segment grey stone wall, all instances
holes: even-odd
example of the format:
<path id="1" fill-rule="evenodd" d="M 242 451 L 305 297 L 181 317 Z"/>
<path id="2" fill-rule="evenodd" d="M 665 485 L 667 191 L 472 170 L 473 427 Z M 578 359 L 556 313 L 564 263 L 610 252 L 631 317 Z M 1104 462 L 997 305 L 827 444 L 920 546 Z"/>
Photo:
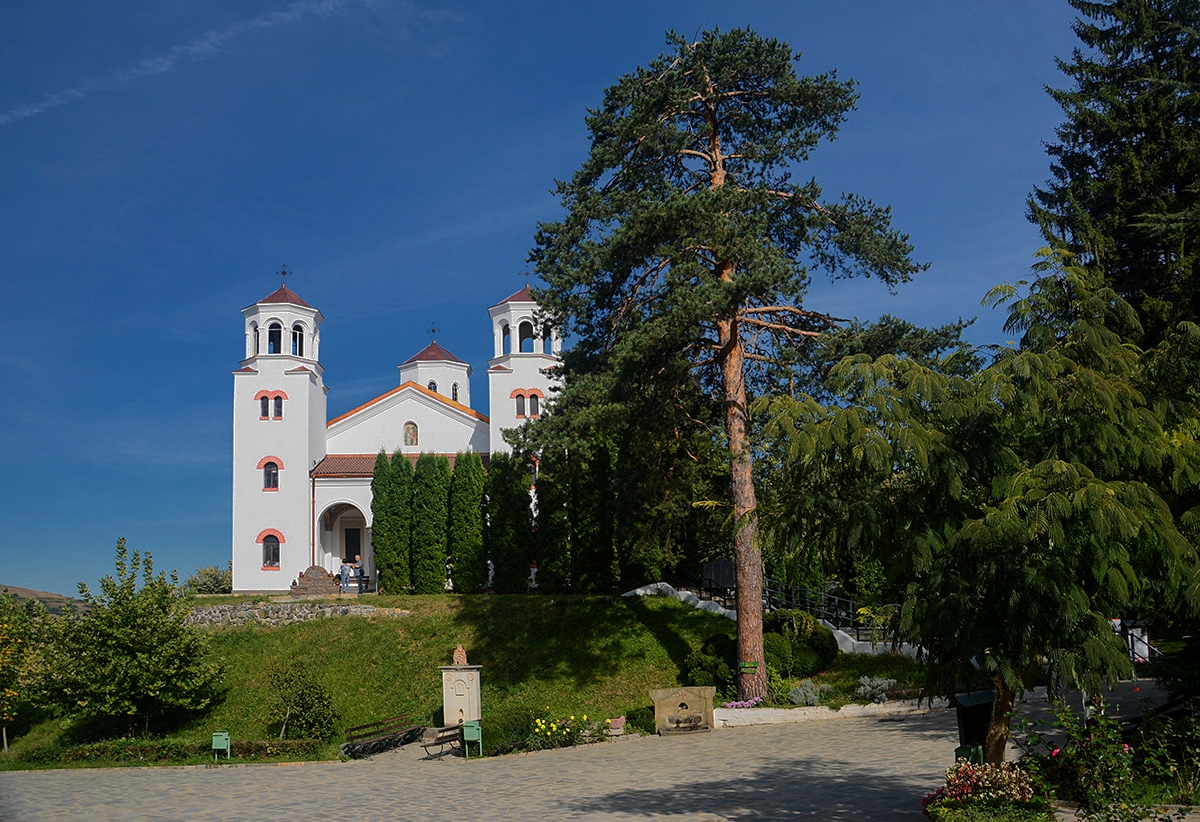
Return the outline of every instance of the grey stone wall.
<path id="1" fill-rule="evenodd" d="M 212 627 L 254 624 L 270 626 L 276 626 L 316 619 L 343 616 L 382 616 L 387 617 L 406 616 L 411 612 L 396 608 L 380 608 L 371 605 L 345 604 L 322 602 L 274 602 L 270 603 L 245 603 L 229 605 L 203 606 L 194 607 L 186 619 L 189 624 Z"/>

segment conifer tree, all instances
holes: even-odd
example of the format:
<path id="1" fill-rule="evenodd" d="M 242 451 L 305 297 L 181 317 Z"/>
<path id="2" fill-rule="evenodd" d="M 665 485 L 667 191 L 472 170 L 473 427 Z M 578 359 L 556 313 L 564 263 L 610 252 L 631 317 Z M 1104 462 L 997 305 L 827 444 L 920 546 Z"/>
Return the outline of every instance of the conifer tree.
<path id="1" fill-rule="evenodd" d="M 490 460 L 487 481 L 487 547 L 493 570 L 492 589 L 498 593 L 526 593 L 528 589 L 529 563 L 532 557 L 532 525 L 529 467 L 521 457 L 505 453 L 494 453 Z"/>
<path id="2" fill-rule="evenodd" d="M 371 500 L 372 520 L 371 540 L 376 568 L 380 575 L 381 587 L 390 586 L 391 580 L 399 578 L 395 569 L 400 559 L 397 509 L 397 503 L 391 465 L 385 451 L 381 449 L 376 458 L 371 485 L 372 501 Z"/>
<path id="3" fill-rule="evenodd" d="M 759 663 L 738 679 L 741 699 L 767 696 L 761 620 L 762 562 L 757 535 L 757 510 L 747 412 L 755 378 L 777 383 L 795 345 L 831 326 L 832 317 L 803 307 L 810 266 L 837 276 L 874 276 L 893 286 L 923 267 L 911 261 L 908 239 L 891 228 L 889 210 L 853 194 L 828 202 L 816 182 L 796 183 L 791 177 L 820 141 L 833 138 L 856 97 L 852 83 L 839 81 L 834 73 L 802 78 L 795 73 L 798 57 L 787 45 L 746 30 L 703 32 L 695 43 L 671 32 L 668 52 L 609 87 L 602 105 L 587 116 L 593 146 L 574 178 L 557 186 L 567 214 L 562 221 L 540 225 L 531 259 L 548 288 L 536 295 L 552 319 L 578 340 L 565 360 L 568 395 L 574 374 L 607 372 L 610 387 L 658 381 L 661 391 L 678 404 L 682 395 L 709 395 L 723 414 L 712 437 L 726 444 L 738 585 L 738 660 Z M 634 568 L 642 563 L 641 543 L 626 555 Z"/>
<path id="4" fill-rule="evenodd" d="M 391 593 L 408 593 L 412 588 L 412 563 L 411 534 L 413 518 L 413 464 L 408 458 L 397 449 L 392 455 L 390 462 L 392 476 L 391 483 L 394 507 L 396 543 L 396 561 L 393 575 L 394 583 L 384 583 Z"/>
<path id="5" fill-rule="evenodd" d="M 448 509 L 451 473 L 448 459 L 442 455 L 423 453 L 418 458 L 413 474 L 411 546 L 412 556 L 412 583 L 415 593 L 444 593 L 446 581 Z"/>
<path id="6" fill-rule="evenodd" d="M 536 578 L 538 593 L 565 593 L 575 589 L 573 576 L 575 549 L 571 525 L 574 513 L 571 492 L 571 481 L 575 466 L 571 462 L 569 453 L 544 453 L 539 456 L 536 488 L 537 498 L 536 536 L 534 545 L 538 570 Z"/>
<path id="7" fill-rule="evenodd" d="M 1084 48 L 1076 48 L 1070 60 L 1058 60 L 1059 69 L 1073 81 L 1073 87 L 1049 91 L 1067 116 L 1047 150 L 1052 159 L 1052 178 L 1029 198 L 1029 215 L 1050 242 L 1063 245 L 1085 264 L 1095 262 L 1116 291 L 1135 307 L 1142 323 L 1141 348 L 1152 349 L 1179 320 L 1195 321 L 1200 315 L 1200 198 L 1200 4 L 1192 0 L 1068 0 L 1081 13 L 1073 28 Z"/>
<path id="8" fill-rule="evenodd" d="M 486 477 L 479 454 L 472 452 L 461 452 L 456 456 L 450 489 L 449 534 L 449 553 L 454 591 L 462 593 L 480 592 L 486 584 L 487 574 L 484 546 L 484 497 Z"/>

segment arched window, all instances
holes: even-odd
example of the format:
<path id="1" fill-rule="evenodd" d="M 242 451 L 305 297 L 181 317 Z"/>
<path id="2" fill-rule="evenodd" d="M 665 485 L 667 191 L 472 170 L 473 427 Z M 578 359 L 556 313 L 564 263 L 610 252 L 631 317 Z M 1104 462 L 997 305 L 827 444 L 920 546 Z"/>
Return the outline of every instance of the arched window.
<path id="1" fill-rule="evenodd" d="M 459 401 L 459 387 L 458 383 L 452 383 L 451 399 L 456 402 Z"/>
<path id="2" fill-rule="evenodd" d="M 280 564 L 280 542 L 277 536 L 269 535 L 262 540 L 263 552 L 263 568 L 278 568 Z"/>
<path id="3" fill-rule="evenodd" d="M 501 354 L 506 355 L 511 354 L 511 334 L 509 325 L 506 323 L 502 325 L 502 339 Z"/>
<path id="4" fill-rule="evenodd" d="M 251 324 L 252 338 L 253 349 L 248 354 L 248 356 L 255 356 L 259 354 L 259 328 L 256 322 Z"/>
<path id="5" fill-rule="evenodd" d="M 544 325 L 543 330 L 542 345 L 543 349 L 542 353 L 546 355 L 553 355 L 553 339 L 551 326 L 548 323 Z"/>
<path id="6" fill-rule="evenodd" d="M 283 396 L 276 396 L 274 399 L 274 419 L 279 420 L 283 418 Z"/>
<path id="7" fill-rule="evenodd" d="M 519 419 L 525 417 L 526 413 L 526 403 L 524 395 L 519 394 L 515 397 L 516 407 L 516 415 Z"/>
<path id="8" fill-rule="evenodd" d="M 274 462 L 267 462 L 263 467 L 263 491 L 273 491 L 278 490 L 278 476 L 279 472 L 278 465 Z"/>
<path id="9" fill-rule="evenodd" d="M 304 357 L 304 327 L 297 323 L 292 328 L 292 354 L 299 357 Z"/>
<path id="10" fill-rule="evenodd" d="M 534 334 L 532 322 L 524 321 L 519 324 L 519 345 L 521 353 L 534 353 Z"/>
<path id="11" fill-rule="evenodd" d="M 268 327 L 268 354 L 278 354 L 282 353 L 282 326 L 278 323 L 271 323 Z"/>
<path id="12" fill-rule="evenodd" d="M 539 417 L 539 397 L 535 394 L 531 394 L 528 399 L 529 407 L 529 417 Z"/>
<path id="13" fill-rule="evenodd" d="M 265 420 L 269 418 L 271 398 L 267 396 L 263 396 L 260 400 L 260 419 Z"/>
<path id="14" fill-rule="evenodd" d="M 404 446 L 418 446 L 419 442 L 418 435 L 418 428 L 415 422 L 410 421 L 405 423 L 403 431 L 404 435 Z"/>
<path id="15" fill-rule="evenodd" d="M 430 391 L 437 392 L 438 388 L 436 381 L 430 380 L 427 385 L 427 387 Z"/>

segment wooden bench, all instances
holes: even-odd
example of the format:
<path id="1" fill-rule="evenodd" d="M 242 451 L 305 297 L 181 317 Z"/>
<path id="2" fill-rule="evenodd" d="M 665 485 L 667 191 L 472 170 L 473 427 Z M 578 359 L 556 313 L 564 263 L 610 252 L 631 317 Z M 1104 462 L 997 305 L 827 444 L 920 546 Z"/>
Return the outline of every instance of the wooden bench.
<path id="1" fill-rule="evenodd" d="M 340 748 L 341 755 L 353 758 L 368 757 L 392 748 L 401 746 L 414 739 L 425 730 L 425 726 L 412 723 L 410 715 L 402 715 L 346 729 L 346 741 Z"/>
<path id="2" fill-rule="evenodd" d="M 459 746 L 460 725 L 455 724 L 441 727 L 431 727 L 424 729 L 422 736 L 421 743 L 427 754 L 427 758 L 431 758 L 430 748 L 436 745 L 440 749 L 436 755 L 440 758 L 444 752 L 444 748 L 448 745 L 452 751 Z"/>

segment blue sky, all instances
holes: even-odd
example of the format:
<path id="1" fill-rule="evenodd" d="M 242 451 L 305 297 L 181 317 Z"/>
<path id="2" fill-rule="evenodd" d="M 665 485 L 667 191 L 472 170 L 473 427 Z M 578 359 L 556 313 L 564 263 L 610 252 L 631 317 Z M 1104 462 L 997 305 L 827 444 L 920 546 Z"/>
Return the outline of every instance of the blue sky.
<path id="1" fill-rule="evenodd" d="M 611 2 L 435 3 L 382 0 L 191 0 L 108 4 L 49 0 L 0 5 L 0 404 L 1 583 L 67 593 L 112 571 L 116 539 L 153 553 L 158 568 L 188 572 L 230 559 L 232 377 L 243 350 L 241 309 L 275 290 L 282 264 L 295 272 L 288 285 L 325 315 L 321 346 L 331 418 L 396 385 L 396 366 L 425 345 L 434 322 L 441 343 L 474 366 L 474 399 L 486 403 L 485 366 L 491 347 L 486 308 L 521 287 L 536 222 L 560 215 L 551 186 L 577 169 L 588 149 L 583 115 L 618 77 L 662 52 L 665 32 L 750 26 L 803 52 L 802 73 L 836 70 L 859 83 L 861 99 L 838 140 L 819 149 L 804 176 L 815 176 L 832 196 L 848 190 L 888 204 L 930 269 L 893 296 L 876 283 L 815 283 L 809 307 L 869 319 L 887 311 L 926 325 L 979 315 L 971 339 L 1002 343 L 1001 317 L 978 306 L 987 287 L 1027 276 L 1039 235 L 1024 219 L 1024 197 L 1049 174 L 1043 146 L 1062 117 L 1043 86 L 1064 84 L 1052 61 L 1073 49 L 1072 10 L 1061 0 L 920 0 Z"/>

